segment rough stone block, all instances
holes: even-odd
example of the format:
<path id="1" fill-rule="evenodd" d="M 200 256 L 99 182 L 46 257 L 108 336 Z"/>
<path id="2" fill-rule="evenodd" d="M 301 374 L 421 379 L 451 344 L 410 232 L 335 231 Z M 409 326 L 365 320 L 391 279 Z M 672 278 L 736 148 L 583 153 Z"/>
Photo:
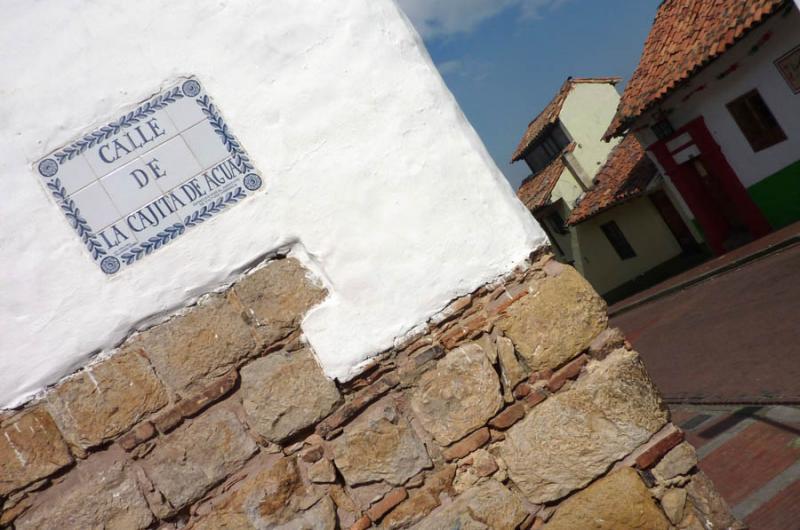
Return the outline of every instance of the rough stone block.
<path id="1" fill-rule="evenodd" d="M 241 392 L 244 406 L 250 427 L 269 441 L 280 442 L 301 430 L 313 425 L 332 412 L 341 399 L 335 383 L 326 377 L 310 350 L 305 349 L 292 353 L 276 352 L 249 364 L 241 370 Z"/>
<path id="2" fill-rule="evenodd" d="M 454 466 L 447 466 L 428 476 L 421 487 L 410 491 L 409 498 L 385 516 L 381 522 L 381 528 L 403 528 L 423 518 L 440 505 L 440 494 L 450 491 L 456 470 Z"/>
<path id="3" fill-rule="evenodd" d="M 245 307 L 257 329 L 259 345 L 267 346 L 282 339 L 298 328 L 302 317 L 309 309 L 324 299 L 327 294 L 326 290 L 315 283 L 310 277 L 306 269 L 294 258 L 273 260 L 262 268 L 248 275 L 234 286 L 234 290 Z"/>
<path id="4" fill-rule="evenodd" d="M 465 530 L 509 529 L 515 528 L 526 518 L 527 513 L 520 498 L 498 482 L 490 479 L 468 490 L 456 498 L 454 502 L 435 511 L 414 526 L 415 530 L 437 530 L 458 528 Z"/>
<path id="5" fill-rule="evenodd" d="M 684 511 L 687 495 L 686 490 L 679 488 L 674 488 L 666 491 L 661 499 L 661 506 L 670 521 L 675 525 L 679 524 L 684 515 Z"/>
<path id="6" fill-rule="evenodd" d="M 528 371 L 516 357 L 514 346 L 511 340 L 505 337 L 497 337 L 497 353 L 501 370 L 503 386 L 507 393 L 511 393 L 516 385 L 526 379 L 528 375 Z"/>
<path id="7" fill-rule="evenodd" d="M 125 432 L 147 415 L 158 410 L 167 404 L 168 398 L 165 390 L 145 358 L 137 350 L 127 350 L 115 356 L 87 368 L 76 376 L 65 381 L 47 396 L 48 407 L 68 442 L 86 450 L 110 440 Z"/>
<path id="8" fill-rule="evenodd" d="M 392 401 L 386 398 L 373 405 L 351 423 L 344 428 L 343 434 L 334 441 L 334 461 L 349 486 L 370 483 L 383 480 L 390 484 L 401 485 L 425 468 L 430 467 L 431 463 L 424 445 L 417 437 L 408 421 L 399 415 Z"/>
<path id="9" fill-rule="evenodd" d="M 177 510 L 196 500 L 217 483 L 240 468 L 257 450 L 256 444 L 248 435 L 234 413 L 224 408 L 213 409 L 161 439 L 153 450 L 143 461 L 143 468 L 149 478 L 166 499 L 173 510 Z"/>
<path id="10" fill-rule="evenodd" d="M 36 504 L 14 522 L 18 530 L 47 529 L 100 529 L 136 530 L 148 528 L 154 519 L 146 501 L 134 479 L 126 468 L 122 454 L 111 451 L 82 463 L 66 477 L 64 481 L 48 489 L 36 499 Z"/>
<path id="11" fill-rule="evenodd" d="M 603 361 L 593 361 L 586 366 L 587 373 L 568 389 L 552 396 L 528 412 L 526 417 L 506 431 L 506 440 L 501 444 L 500 455 L 507 464 L 510 477 L 530 501 L 537 503 L 550 502 L 584 486 L 608 469 L 611 464 L 625 456 L 646 441 L 666 423 L 667 416 L 659 397 L 636 353 L 618 349 Z"/>
<path id="12" fill-rule="evenodd" d="M 229 293 L 225 295 L 213 295 L 195 306 L 188 309 L 186 313 L 144 332 L 133 339 L 130 347 L 138 347 L 144 350 L 160 378 L 174 391 L 183 396 L 190 394 L 192 387 L 203 386 L 213 379 L 224 374 L 256 351 L 256 344 L 253 331 L 246 321 L 243 309 Z"/>
<path id="13" fill-rule="evenodd" d="M 198 530 L 237 529 L 315 529 L 326 530 L 335 528 L 335 510 L 330 499 L 313 493 L 303 482 L 298 470 L 296 460 L 278 455 L 262 455 L 254 459 L 242 473 L 244 478 L 234 482 L 224 495 L 214 498 L 211 502 L 210 512 L 194 522 L 192 528 Z"/>
<path id="14" fill-rule="evenodd" d="M 679 475 L 686 475 L 697 463 L 697 456 L 694 447 L 687 442 L 682 442 L 666 454 L 656 466 L 652 470 L 653 475 L 659 483 L 663 483 Z"/>
<path id="15" fill-rule="evenodd" d="M 332 463 L 323 457 L 308 467 L 308 476 L 312 483 L 332 483 L 336 482 L 336 473 Z"/>
<path id="16" fill-rule="evenodd" d="M 710 480 L 704 473 L 700 472 L 694 475 L 686 488 L 688 497 L 701 519 L 708 528 L 739 530 L 747 528 L 733 516 L 727 503 L 719 494 Z"/>
<path id="17" fill-rule="evenodd" d="M 441 444 L 448 445 L 483 425 L 496 414 L 503 404 L 498 377 L 480 346 L 471 342 L 454 350 L 436 364 L 436 368 L 423 374 L 412 396 L 411 407 L 424 428 Z"/>
<path id="18" fill-rule="evenodd" d="M 629 529 L 668 530 L 671 524 L 652 499 L 648 490 L 636 471 L 629 468 L 623 468 L 599 480 L 584 490 L 577 493 L 563 502 L 546 525 L 547 530 L 572 530 L 581 529 L 610 530 Z"/>
<path id="19" fill-rule="evenodd" d="M 395 374 L 387 374 L 360 392 L 324 420 L 317 426 L 316 430 L 323 438 L 328 438 L 339 428 L 364 409 L 370 404 L 378 399 L 387 393 L 393 388 L 399 384 L 399 377 Z"/>
<path id="20" fill-rule="evenodd" d="M 524 297 L 508 308 L 504 316 L 499 319 L 497 324 L 514 343 L 517 350 L 532 370 L 540 370 L 559 366 L 586 349 L 607 324 L 606 305 L 587 282 L 573 268 L 566 268 L 560 275 L 537 282 L 538 291 Z"/>
<path id="21" fill-rule="evenodd" d="M 46 410 L 41 407 L 35 407 L 29 411 L 23 413 L 0 430 L 0 497 L 22 488 L 35 481 L 50 475 L 73 462 L 69 450 L 53 420 Z"/>

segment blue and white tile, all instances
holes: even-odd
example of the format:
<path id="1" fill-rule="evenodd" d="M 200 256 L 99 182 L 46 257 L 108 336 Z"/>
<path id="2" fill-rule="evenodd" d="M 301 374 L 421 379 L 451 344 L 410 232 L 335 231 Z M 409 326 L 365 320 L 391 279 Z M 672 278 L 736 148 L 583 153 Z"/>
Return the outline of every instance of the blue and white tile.
<path id="1" fill-rule="evenodd" d="M 208 121 L 204 121 L 183 132 L 181 135 L 203 168 L 209 168 L 219 162 L 230 156 L 229 152 L 223 143 L 221 136 L 216 133 Z"/>
<path id="2" fill-rule="evenodd" d="M 123 129 L 113 137 L 85 151 L 84 155 L 98 177 L 102 177 L 133 160 L 180 134 L 165 109 L 161 109 L 142 119 L 128 127 Z M 116 147 L 115 141 L 118 141 L 121 148 Z M 111 161 L 107 163 L 102 157 Z M 139 145 L 138 149 L 133 147 Z"/>
<path id="3" fill-rule="evenodd" d="M 70 197 L 74 201 L 76 206 L 79 211 L 79 215 L 85 219 L 91 227 L 93 231 L 98 232 L 120 218 L 120 213 L 111 200 L 106 191 L 100 183 L 96 182 L 85 187 Z"/>
<path id="4" fill-rule="evenodd" d="M 148 160 L 155 159 L 166 175 L 157 179 L 156 183 L 163 193 L 168 191 L 183 183 L 192 177 L 198 175 L 202 169 L 200 165 L 182 137 L 178 136 L 149 152 L 144 159 Z"/>
<path id="5" fill-rule="evenodd" d="M 179 131 L 183 131 L 206 119 L 206 117 L 197 101 L 197 97 L 185 97 L 169 105 L 166 109 L 175 126 Z"/>
<path id="6" fill-rule="evenodd" d="M 100 182 L 107 192 L 113 202 L 122 214 L 127 214 L 132 212 L 154 200 L 163 193 L 156 183 L 156 179 L 144 159 L 138 159 L 102 178 Z M 147 159 L 149 163 L 152 159 Z"/>
<path id="7" fill-rule="evenodd" d="M 126 224 L 133 233 L 135 238 L 141 243 L 147 242 L 150 238 L 157 237 L 167 229 L 180 222 L 179 216 L 174 213 L 170 213 L 169 209 L 162 203 L 156 201 L 155 203 L 151 203 L 130 214 L 126 218 Z"/>
<path id="8" fill-rule="evenodd" d="M 60 179 L 62 185 L 70 195 L 78 191 L 93 182 L 97 180 L 96 176 L 86 160 L 81 154 L 59 166 L 55 178 Z"/>

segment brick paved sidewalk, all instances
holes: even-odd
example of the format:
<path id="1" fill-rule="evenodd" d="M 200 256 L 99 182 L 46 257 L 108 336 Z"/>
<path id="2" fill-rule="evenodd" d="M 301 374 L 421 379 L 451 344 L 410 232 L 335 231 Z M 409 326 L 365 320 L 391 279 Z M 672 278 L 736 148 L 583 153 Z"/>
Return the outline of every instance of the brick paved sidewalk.
<path id="1" fill-rule="evenodd" d="M 720 493 L 732 508 L 735 515 L 748 524 L 751 530 L 800 530 L 800 407 L 774 406 L 755 406 L 745 407 L 672 405 L 672 421 L 686 432 L 686 437 L 697 449 L 700 467 L 715 483 Z"/>

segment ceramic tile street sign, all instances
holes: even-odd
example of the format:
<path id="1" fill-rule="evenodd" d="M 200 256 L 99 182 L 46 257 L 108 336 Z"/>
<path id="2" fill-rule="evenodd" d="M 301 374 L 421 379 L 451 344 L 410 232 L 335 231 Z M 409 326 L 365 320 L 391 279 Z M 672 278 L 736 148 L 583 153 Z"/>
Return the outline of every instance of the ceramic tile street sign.
<path id="1" fill-rule="evenodd" d="M 116 120 L 79 138 L 36 163 L 36 170 L 50 193 L 92 258 L 106 274 L 113 274 L 137 261 L 242 200 L 262 186 L 262 179 L 242 147 L 197 79 L 188 78 L 142 103 Z"/>

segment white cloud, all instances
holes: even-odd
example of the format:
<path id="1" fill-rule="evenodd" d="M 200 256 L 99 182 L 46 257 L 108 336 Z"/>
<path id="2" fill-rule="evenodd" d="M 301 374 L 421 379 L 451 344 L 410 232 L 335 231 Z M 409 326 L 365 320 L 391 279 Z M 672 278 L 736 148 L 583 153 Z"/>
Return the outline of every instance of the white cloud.
<path id="1" fill-rule="evenodd" d="M 416 29 L 424 38 L 441 37 L 461 33 L 467 33 L 473 30 L 482 22 L 495 16 L 505 10 L 514 7 L 520 9 L 523 19 L 539 19 L 545 11 L 551 11 L 562 5 L 569 0 L 397 0 L 400 6 L 415 25 Z"/>
<path id="2" fill-rule="evenodd" d="M 437 67 L 442 76 L 444 76 L 460 72 L 463 70 L 463 62 L 460 60 L 449 60 L 437 64 Z"/>

